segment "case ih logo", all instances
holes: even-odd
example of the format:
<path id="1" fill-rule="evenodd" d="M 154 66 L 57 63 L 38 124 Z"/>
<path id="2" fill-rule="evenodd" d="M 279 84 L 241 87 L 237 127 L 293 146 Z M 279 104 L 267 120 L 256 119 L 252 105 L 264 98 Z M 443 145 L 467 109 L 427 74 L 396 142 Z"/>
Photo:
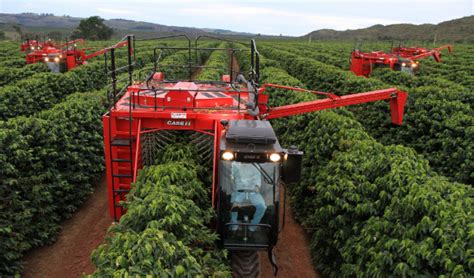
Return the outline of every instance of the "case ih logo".
<path id="1" fill-rule="evenodd" d="M 173 120 L 169 120 L 165 123 L 167 123 L 167 125 L 172 126 L 191 126 L 191 121 L 181 121 Z"/>

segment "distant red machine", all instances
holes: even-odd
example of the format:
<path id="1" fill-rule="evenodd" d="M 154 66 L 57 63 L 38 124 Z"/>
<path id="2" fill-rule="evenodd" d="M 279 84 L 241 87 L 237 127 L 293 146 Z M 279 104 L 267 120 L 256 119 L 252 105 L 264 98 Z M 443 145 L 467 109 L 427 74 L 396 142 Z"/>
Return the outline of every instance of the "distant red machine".
<path id="1" fill-rule="evenodd" d="M 28 52 L 32 51 L 39 50 L 45 47 L 53 47 L 54 45 L 53 41 L 50 39 L 41 42 L 37 39 L 33 40 L 27 39 L 20 45 L 20 51 L 24 52 Z"/>
<path id="2" fill-rule="evenodd" d="M 66 50 L 72 46 L 75 48 L 77 43 L 84 43 L 84 39 L 77 39 L 75 40 L 64 43 L 65 44 L 55 45 L 50 39 L 46 42 L 39 42 L 35 40 L 26 42 L 22 44 L 22 48 L 27 45 L 31 45 L 29 53 L 27 53 L 26 58 L 26 63 L 29 64 L 40 62 L 44 62 L 46 57 L 51 54 L 58 53 L 62 52 L 64 47 Z"/>
<path id="3" fill-rule="evenodd" d="M 375 68 L 389 68 L 393 70 L 405 72 L 413 75 L 417 69 L 419 64 L 419 60 L 431 56 L 435 59 L 436 63 L 441 61 L 441 50 L 448 49 L 448 52 L 452 52 L 452 45 L 445 45 L 431 50 L 420 47 L 399 47 L 393 48 L 392 52 L 377 51 L 371 52 L 363 52 L 357 49 L 351 53 L 351 58 L 350 69 L 355 75 L 369 77 Z"/>
<path id="4" fill-rule="evenodd" d="M 41 48 L 27 54 L 26 57 L 26 63 L 28 64 L 40 62 L 45 62 L 50 70 L 53 72 L 66 72 L 80 65 L 86 64 L 88 60 L 107 52 L 111 47 L 106 48 L 100 50 L 89 54 L 85 53 L 87 49 L 78 49 L 76 44 L 83 44 L 85 39 L 76 39 L 57 46 L 52 46 L 46 45 Z M 117 48 L 125 46 L 128 43 L 125 41 L 113 46 L 112 47 Z"/>

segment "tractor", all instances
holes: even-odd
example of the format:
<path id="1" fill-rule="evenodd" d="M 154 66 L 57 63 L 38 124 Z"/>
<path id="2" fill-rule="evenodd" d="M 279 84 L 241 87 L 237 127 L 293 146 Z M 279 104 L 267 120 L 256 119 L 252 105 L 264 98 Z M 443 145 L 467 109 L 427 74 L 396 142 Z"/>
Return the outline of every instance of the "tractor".
<path id="1" fill-rule="evenodd" d="M 279 269 L 272 250 L 277 243 L 282 221 L 280 191 L 282 186 L 288 186 L 299 181 L 301 172 L 303 153 L 295 146 L 281 146 L 269 120 L 284 117 L 345 106 L 385 100 L 390 102 L 392 124 L 398 125 L 402 123 L 407 94 L 394 88 L 339 96 L 334 94 L 268 83 L 260 84 L 260 57 L 255 40 L 241 48 L 211 48 L 199 47 L 198 42 L 201 37 L 226 41 L 222 38 L 199 36 L 193 41 L 186 35 L 155 38 L 157 44 L 150 46 L 150 39 L 139 49 L 144 49 L 147 45 L 153 49 L 153 65 L 148 74 L 134 75 L 137 49 L 136 45 L 142 43 L 132 35 L 128 35 L 115 45 L 127 45 L 128 61 L 126 65 L 117 65 L 115 47 L 110 48 L 106 54 L 107 68 L 111 80 L 109 96 L 111 105 L 110 110 L 102 117 L 103 125 L 109 209 L 109 214 L 117 222 L 126 211 L 121 202 L 125 200 L 133 182 L 137 179 L 138 169 L 148 165 L 152 165 L 158 150 L 175 141 L 176 136 L 184 136 L 201 151 L 199 155 L 203 161 L 211 161 L 212 177 L 210 205 L 216 210 L 216 218 L 211 225 L 220 235 L 219 245 L 230 251 L 233 274 L 237 277 L 256 277 L 260 271 L 258 251 L 266 251 L 275 275 Z M 194 70 L 207 67 L 196 63 L 195 54 L 204 51 L 224 51 L 229 59 L 225 73 L 217 80 L 194 80 L 193 75 Z M 267 89 L 278 89 L 312 93 L 322 97 L 312 101 L 270 108 L 268 101 L 271 96 Z M 171 65 L 162 61 L 163 52 L 187 52 L 187 61 L 182 65 Z M 249 54 L 250 72 L 240 72 L 232 62 L 237 53 Z M 169 37 L 180 37 L 187 41 L 187 47 L 170 47 L 159 43 Z M 184 69 L 185 77 L 174 78 L 175 68 Z M 126 84 L 117 82 L 125 78 L 120 73 L 127 75 Z M 241 42 L 234 42 L 233 47 Z"/>
<path id="2" fill-rule="evenodd" d="M 37 36 L 35 40 L 27 38 L 26 39 L 20 46 L 20 51 L 23 52 L 28 52 L 37 50 L 41 49 L 45 47 L 54 47 L 54 44 L 52 40 L 50 39 L 42 41 L 39 40 Z"/>
<path id="3" fill-rule="evenodd" d="M 389 68 L 396 71 L 405 72 L 413 76 L 419 67 L 419 60 L 426 57 L 433 56 L 436 62 L 441 62 L 441 50 L 446 49 L 450 52 L 452 51 L 452 45 L 446 45 L 441 47 L 429 50 L 429 49 L 418 47 L 393 47 L 391 52 L 378 51 L 368 52 L 363 52 L 358 49 L 354 49 L 351 53 L 350 65 L 350 69 L 355 75 L 369 77 L 374 69 L 379 68 Z"/>
<path id="4" fill-rule="evenodd" d="M 85 43 L 84 39 L 76 39 L 57 46 L 50 44 L 39 47 L 26 55 L 26 63 L 28 64 L 40 62 L 45 62 L 51 72 L 59 73 L 63 73 L 81 65 L 87 64 L 87 60 L 101 55 L 107 52 L 111 48 L 116 48 L 125 46 L 127 42 L 121 42 L 120 44 L 105 48 L 89 54 L 85 53 L 87 49 L 78 49 L 77 44 L 81 43 L 81 44 Z"/>

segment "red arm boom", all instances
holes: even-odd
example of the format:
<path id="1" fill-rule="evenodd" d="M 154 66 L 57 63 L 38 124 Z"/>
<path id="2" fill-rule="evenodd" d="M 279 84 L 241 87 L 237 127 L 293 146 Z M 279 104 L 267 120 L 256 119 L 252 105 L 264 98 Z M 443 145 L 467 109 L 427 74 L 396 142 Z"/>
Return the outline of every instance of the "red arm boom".
<path id="1" fill-rule="evenodd" d="M 85 42 L 84 39 L 80 38 L 82 39 L 78 39 L 71 41 L 69 41 L 63 44 L 56 46 L 57 48 L 61 48 L 66 46 L 69 45 L 75 44 L 77 43 L 81 43 L 81 44 Z"/>
<path id="2" fill-rule="evenodd" d="M 407 93 L 398 90 L 394 88 L 347 95 L 343 96 L 339 96 L 329 93 L 320 92 L 285 86 L 267 83 L 262 86 L 262 89 L 270 87 L 295 91 L 308 92 L 316 94 L 320 94 L 328 96 L 328 98 L 295 104 L 271 108 L 266 115 L 265 119 L 271 119 L 300 114 L 322 110 L 376 101 L 390 99 L 391 117 L 392 123 L 399 125 L 401 125 L 403 120 L 404 108 L 407 97 Z"/>
<path id="3" fill-rule="evenodd" d="M 440 51 L 444 49 L 448 49 L 448 52 L 451 53 L 452 51 L 452 45 L 446 45 L 433 49 L 434 50 Z"/>
<path id="4" fill-rule="evenodd" d="M 452 52 L 452 46 L 450 45 L 445 45 L 437 48 L 436 48 L 424 53 L 410 57 L 407 57 L 410 59 L 414 61 L 420 59 L 431 56 L 433 56 L 437 63 L 441 61 L 441 58 L 440 51 L 447 48 L 449 53 Z"/>
<path id="5" fill-rule="evenodd" d="M 102 49 L 98 51 L 85 56 L 81 59 L 84 61 L 87 60 L 105 53 L 109 51 L 111 49 L 119 48 L 127 45 L 127 41 L 123 41 L 118 43 L 113 46 L 106 48 Z"/>

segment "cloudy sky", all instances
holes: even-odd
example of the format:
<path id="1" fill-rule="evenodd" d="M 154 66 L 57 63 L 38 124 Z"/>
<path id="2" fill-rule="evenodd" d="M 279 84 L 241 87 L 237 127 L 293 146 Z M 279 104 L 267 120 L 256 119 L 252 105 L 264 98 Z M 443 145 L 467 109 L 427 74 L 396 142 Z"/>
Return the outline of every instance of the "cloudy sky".
<path id="1" fill-rule="evenodd" d="M 25 12 L 50 13 L 83 17 L 98 15 L 106 19 L 119 18 L 144 21 L 168 25 L 208 28 L 230 29 L 236 31 L 267 34 L 302 35 L 317 29 L 329 28 L 339 30 L 354 29 L 366 27 L 376 24 L 409 23 L 419 24 L 424 23 L 436 23 L 473 14 L 474 6 L 474 0 L 318 0 L 254 1 L 242 0 L 238 1 L 180 0 L 137 0 L 133 1 L 117 0 L 78 0 L 74 1 L 64 0 L 0 0 L 0 13 L 18 13 Z"/>

